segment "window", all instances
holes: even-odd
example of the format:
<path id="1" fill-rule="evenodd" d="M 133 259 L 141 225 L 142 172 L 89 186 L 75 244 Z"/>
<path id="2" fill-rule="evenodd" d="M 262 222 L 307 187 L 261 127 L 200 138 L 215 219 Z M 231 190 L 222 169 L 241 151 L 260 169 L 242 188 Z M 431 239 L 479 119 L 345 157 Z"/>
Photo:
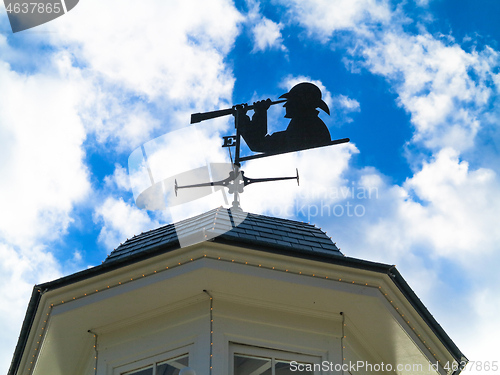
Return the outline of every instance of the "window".
<path id="1" fill-rule="evenodd" d="M 281 351 L 251 346 L 239 345 L 231 344 L 232 375 L 290 375 L 299 373 L 302 375 L 313 375 L 320 374 L 320 368 L 321 358 L 313 356 L 290 352 Z"/>
<path id="2" fill-rule="evenodd" d="M 166 361 L 158 362 L 152 364 L 138 369 L 121 373 L 123 375 L 178 375 L 181 369 L 188 366 L 188 355 L 183 355 L 178 357 L 170 359 Z"/>

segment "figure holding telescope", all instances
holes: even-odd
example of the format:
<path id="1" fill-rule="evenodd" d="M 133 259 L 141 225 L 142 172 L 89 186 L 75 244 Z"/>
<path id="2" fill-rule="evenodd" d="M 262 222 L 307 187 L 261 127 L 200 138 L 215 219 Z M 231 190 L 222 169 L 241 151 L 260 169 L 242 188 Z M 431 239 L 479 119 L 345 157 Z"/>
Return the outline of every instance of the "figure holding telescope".
<path id="1" fill-rule="evenodd" d="M 223 116 L 232 115 L 235 120 L 236 135 L 223 136 L 224 142 L 222 146 L 228 148 L 232 169 L 227 178 L 222 180 L 188 185 L 179 185 L 175 179 L 174 187 L 176 195 L 180 189 L 218 186 L 227 187 L 229 193 L 234 194 L 233 208 L 239 208 L 239 195 L 247 185 L 255 183 L 294 179 L 299 183 L 298 169 L 295 177 L 248 178 L 241 169 L 241 162 L 291 152 L 345 143 L 351 141 L 347 138 L 332 140 L 326 124 L 318 117 L 318 108 L 330 114 L 328 106 L 322 99 L 322 93 L 315 84 L 304 82 L 296 85 L 287 93 L 280 96 L 281 100 L 273 101 L 269 99 L 256 102 L 252 105 L 242 104 L 236 105 L 230 108 L 201 113 L 195 113 L 191 115 L 191 124 Z M 267 134 L 267 111 L 271 105 L 283 103 L 286 110 L 285 118 L 290 118 L 288 129 L 271 134 Z M 242 136 L 249 148 L 258 154 L 240 156 L 240 140 Z M 246 113 L 250 110 L 255 110 L 251 120 Z M 231 151 L 234 146 L 234 163 Z"/>
<path id="2" fill-rule="evenodd" d="M 273 101 L 269 99 L 256 102 L 252 105 L 242 104 L 236 105 L 231 108 L 202 113 L 195 113 L 191 115 L 191 124 L 227 115 L 234 115 L 235 121 L 236 135 L 223 137 L 224 141 L 223 147 L 235 147 L 234 163 L 290 152 L 297 151 L 349 142 L 349 138 L 331 140 L 330 132 L 325 124 L 318 116 L 318 108 L 330 115 L 329 108 L 322 98 L 321 90 L 315 84 L 304 82 L 296 85 L 287 93 L 280 96 L 281 100 Z M 285 102 L 286 113 L 284 117 L 290 119 L 287 129 L 269 135 L 267 125 L 267 111 L 270 106 Z M 258 154 L 247 156 L 240 156 L 240 136 L 244 139 L 250 149 Z M 251 119 L 246 113 L 250 110 L 255 110 Z"/>
<path id="3" fill-rule="evenodd" d="M 304 82 L 296 85 L 287 93 L 279 96 L 286 99 L 284 106 L 286 110 L 285 118 L 291 119 L 287 129 L 269 135 L 267 131 L 267 111 L 272 104 L 277 104 L 269 99 L 255 102 L 253 106 L 254 114 L 251 119 L 245 114 L 239 118 L 238 130 L 250 149 L 255 152 L 259 152 L 275 154 L 328 145 L 331 141 L 330 133 L 326 125 L 318 116 L 319 112 L 316 108 L 320 108 L 328 114 L 330 114 L 328 106 L 322 99 L 322 94 L 319 88 L 312 83 Z M 247 107 L 243 106 L 243 111 Z"/>

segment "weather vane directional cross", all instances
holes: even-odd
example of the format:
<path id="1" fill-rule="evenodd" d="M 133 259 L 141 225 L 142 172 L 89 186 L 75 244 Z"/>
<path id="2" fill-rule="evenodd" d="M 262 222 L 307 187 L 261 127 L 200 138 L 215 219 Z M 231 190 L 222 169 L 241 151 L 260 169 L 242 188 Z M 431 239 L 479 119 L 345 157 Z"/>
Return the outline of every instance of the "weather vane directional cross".
<path id="1" fill-rule="evenodd" d="M 328 106 L 322 99 L 322 94 L 319 88 L 311 83 L 304 82 L 296 85 L 287 93 L 280 96 L 281 100 L 273 101 L 269 99 L 256 102 L 252 105 L 242 104 L 236 105 L 231 108 L 203 113 L 196 113 L 191 115 L 191 124 L 223 116 L 234 115 L 236 135 L 222 137 L 224 141 L 222 147 L 228 148 L 232 169 L 227 178 L 219 181 L 180 186 L 175 179 L 175 195 L 181 189 L 214 186 L 228 187 L 228 193 L 233 194 L 233 208 L 240 209 L 239 196 L 243 191 L 244 187 L 252 183 L 294 179 L 299 183 L 298 169 L 295 177 L 247 178 L 241 168 L 241 162 L 270 156 L 349 142 L 349 137 L 332 141 L 328 128 L 318 116 L 318 108 L 330 115 Z M 267 132 L 267 111 L 271 105 L 283 103 L 286 110 L 285 118 L 289 118 L 290 122 L 286 130 L 277 132 L 270 135 Z M 251 150 L 258 153 L 252 155 L 240 157 L 241 136 Z M 248 110 L 254 110 L 251 120 L 247 114 Z M 234 162 L 230 148 L 234 146 Z"/>

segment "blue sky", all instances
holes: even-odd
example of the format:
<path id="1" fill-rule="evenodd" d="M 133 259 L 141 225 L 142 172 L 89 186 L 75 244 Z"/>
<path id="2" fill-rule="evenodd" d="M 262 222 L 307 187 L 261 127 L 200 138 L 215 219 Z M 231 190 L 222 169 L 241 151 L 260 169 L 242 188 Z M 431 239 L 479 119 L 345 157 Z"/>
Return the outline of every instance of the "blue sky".
<path id="1" fill-rule="evenodd" d="M 249 162 L 243 167 L 250 177 L 293 175 L 297 166 L 301 174 L 301 187 L 288 182 L 248 187 L 241 200 L 245 211 L 308 221 L 324 228 L 347 256 L 394 264 L 469 360 L 499 362 L 500 260 L 500 131 L 500 28 L 498 21 L 500 2 L 493 0 L 409 0 L 401 2 L 381 0 L 273 0 L 260 3 L 255 0 L 144 1 L 140 7 L 132 0 L 85 0 L 66 15 L 36 28 L 12 35 L 5 10 L 0 8 L 0 194 L 4 197 L 0 204 L 0 308 L 5 328 L 0 335 L 0 372 L 8 368 L 33 285 L 99 264 L 124 239 L 172 221 L 173 213 L 140 211 L 135 205 L 127 169 L 129 155 L 139 146 L 169 132 L 189 126 L 189 114 L 267 98 L 276 99 L 299 81 L 312 81 L 321 88 L 332 115 L 321 114 L 334 139 L 351 137 L 349 144 Z M 233 134 L 231 119 L 226 118 L 200 124 L 203 140 L 214 147 L 213 159 L 223 158 L 219 136 Z M 269 113 L 271 131 L 285 129 L 284 109 L 274 105 Z M 343 197 L 346 188 L 377 192 L 370 197 Z M 176 213 L 184 217 L 196 213 L 191 207 Z M 357 214 L 347 214 L 347 205 L 358 206 Z M 198 206 L 199 213 L 212 208 L 207 203 Z M 179 164 L 188 166 L 194 161 L 187 156 Z M 192 150 L 203 150 L 193 141 Z"/>

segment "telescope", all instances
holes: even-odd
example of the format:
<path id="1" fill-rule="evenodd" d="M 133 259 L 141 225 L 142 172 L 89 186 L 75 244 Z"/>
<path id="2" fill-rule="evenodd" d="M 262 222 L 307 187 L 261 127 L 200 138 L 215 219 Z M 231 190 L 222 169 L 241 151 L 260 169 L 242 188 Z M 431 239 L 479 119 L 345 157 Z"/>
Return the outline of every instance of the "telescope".
<path id="1" fill-rule="evenodd" d="M 197 113 L 191 114 L 191 124 L 197 123 L 206 120 L 220 117 L 228 115 L 234 115 L 240 110 L 251 110 L 255 108 L 255 105 L 249 105 L 245 104 L 239 104 L 227 109 L 213 111 L 201 113 Z M 286 99 L 281 99 L 283 100 L 271 101 L 270 105 L 280 104 L 286 102 Z"/>

